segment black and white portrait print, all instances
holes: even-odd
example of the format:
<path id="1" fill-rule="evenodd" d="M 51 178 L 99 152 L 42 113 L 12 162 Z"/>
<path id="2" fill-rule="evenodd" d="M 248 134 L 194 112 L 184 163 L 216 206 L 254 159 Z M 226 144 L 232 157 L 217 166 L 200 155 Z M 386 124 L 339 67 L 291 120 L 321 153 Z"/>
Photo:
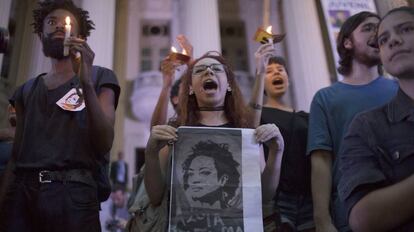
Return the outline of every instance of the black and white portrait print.
<path id="1" fill-rule="evenodd" d="M 179 128 L 178 132 L 179 138 L 174 147 L 173 163 L 172 167 L 171 212 L 171 231 L 205 231 L 231 231 L 243 231 L 242 182 L 241 133 L 238 129 L 190 128 Z"/>

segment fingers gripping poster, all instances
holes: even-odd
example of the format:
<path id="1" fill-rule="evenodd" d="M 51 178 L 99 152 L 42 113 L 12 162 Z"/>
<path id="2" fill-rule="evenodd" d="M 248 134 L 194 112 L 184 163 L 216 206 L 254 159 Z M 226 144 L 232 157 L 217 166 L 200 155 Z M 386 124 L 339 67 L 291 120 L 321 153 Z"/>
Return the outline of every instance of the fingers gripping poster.
<path id="1" fill-rule="evenodd" d="M 259 147 L 254 138 L 254 130 L 250 129 L 217 128 L 201 127 L 179 127 L 178 132 L 178 141 L 175 143 L 172 164 L 169 231 L 178 232 L 211 232 L 216 231 L 227 232 L 262 231 L 261 189 Z"/>

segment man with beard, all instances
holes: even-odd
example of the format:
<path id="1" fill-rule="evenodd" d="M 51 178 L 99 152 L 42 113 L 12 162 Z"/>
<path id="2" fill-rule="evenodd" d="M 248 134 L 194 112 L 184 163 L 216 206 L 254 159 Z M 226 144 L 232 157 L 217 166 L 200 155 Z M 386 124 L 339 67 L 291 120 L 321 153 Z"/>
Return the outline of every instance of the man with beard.
<path id="1" fill-rule="evenodd" d="M 414 204 L 412 200 L 414 193 L 414 56 L 414 7 L 402 7 L 390 11 L 381 21 L 378 32 L 378 42 L 381 59 L 387 72 L 399 79 L 399 89 L 397 95 L 387 104 L 368 112 L 362 113 L 355 117 L 343 142 L 340 159 L 340 169 L 343 174 L 339 183 L 339 196 L 344 200 L 349 217 L 349 224 L 354 231 L 414 231 Z"/>
<path id="2" fill-rule="evenodd" d="M 338 72 L 345 77 L 342 81 L 335 83 L 331 86 L 320 90 L 315 94 L 311 105 L 308 136 L 307 154 L 311 156 L 311 171 L 312 197 L 314 205 L 314 218 L 316 231 L 350 231 L 345 216 L 345 210 L 337 195 L 337 186 L 340 173 L 337 166 L 337 156 L 340 150 L 343 137 L 347 130 L 350 122 L 357 113 L 379 106 L 390 100 L 395 94 L 397 90 L 397 82 L 379 76 L 378 66 L 380 62 L 378 49 L 369 45 L 374 37 L 379 20 L 378 16 L 369 12 L 362 12 L 350 17 L 343 25 L 339 33 L 337 41 L 337 48 L 340 58 Z"/>
<path id="3" fill-rule="evenodd" d="M 38 34 L 42 42 L 45 56 L 50 58 L 52 67 L 48 73 L 42 74 L 18 88 L 10 100 L 11 104 L 16 108 L 17 124 L 12 157 L 14 164 L 15 178 L 8 188 L 0 220 L 0 231 L 100 231 L 98 191 L 94 176 L 100 162 L 113 146 L 115 111 L 120 90 L 114 73 L 110 70 L 99 67 L 92 68 L 94 53 L 87 44 L 86 39 L 93 27 L 93 23 L 89 18 L 88 12 L 79 8 L 70 0 L 47 0 L 39 2 L 38 8 L 33 11 L 34 21 L 34 32 Z M 63 109 L 58 102 L 73 93 L 77 93 L 84 102 L 83 108 L 75 110 Z M 71 17 L 71 37 L 65 41 L 65 17 Z M 64 46 L 70 46 L 70 56 L 64 56 L 63 51 Z M 76 59 L 78 52 L 82 59 Z"/>

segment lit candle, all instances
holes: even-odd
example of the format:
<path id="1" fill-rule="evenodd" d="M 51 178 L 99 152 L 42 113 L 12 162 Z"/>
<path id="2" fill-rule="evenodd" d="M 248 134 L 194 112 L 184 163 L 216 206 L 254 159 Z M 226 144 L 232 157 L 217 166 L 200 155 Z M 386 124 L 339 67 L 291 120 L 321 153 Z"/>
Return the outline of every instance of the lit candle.
<path id="1" fill-rule="evenodd" d="M 171 52 L 176 53 L 178 53 L 177 49 L 173 46 L 171 48 Z"/>
<path id="2" fill-rule="evenodd" d="M 69 16 L 67 16 L 65 20 L 66 23 L 65 28 L 65 42 L 70 36 L 71 30 L 71 26 L 70 21 L 71 21 Z M 69 54 L 69 46 L 64 46 L 64 56 L 68 56 Z"/>
<path id="3" fill-rule="evenodd" d="M 265 31 L 264 29 L 259 27 L 256 32 L 254 38 L 254 40 L 263 44 L 267 42 L 271 44 L 278 43 L 282 41 L 285 35 L 286 34 L 279 34 L 273 35 L 272 32 L 272 26 L 268 26 Z"/>
<path id="4" fill-rule="evenodd" d="M 183 63 L 187 63 L 190 59 L 190 56 L 188 56 L 186 51 L 184 48 L 180 54 L 174 46 L 173 45 L 171 48 L 171 53 L 169 54 L 169 58 L 173 61 L 179 61 Z"/>
<path id="5" fill-rule="evenodd" d="M 272 30 L 272 26 L 271 25 L 267 27 L 265 31 L 271 36 L 268 38 L 269 43 L 273 45 L 273 41 Z"/>

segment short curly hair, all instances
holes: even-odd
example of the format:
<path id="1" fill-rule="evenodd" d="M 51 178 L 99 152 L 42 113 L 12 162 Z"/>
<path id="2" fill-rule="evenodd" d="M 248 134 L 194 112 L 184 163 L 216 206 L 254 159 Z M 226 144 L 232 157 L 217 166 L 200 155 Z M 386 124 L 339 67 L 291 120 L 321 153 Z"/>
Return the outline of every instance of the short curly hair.
<path id="1" fill-rule="evenodd" d="M 94 23 L 89 18 L 89 12 L 82 9 L 78 7 L 70 0 L 45 0 L 38 2 L 39 7 L 33 10 L 33 16 L 34 22 L 30 25 L 33 25 L 34 29 L 34 33 L 40 35 L 43 31 L 43 24 L 44 20 L 48 14 L 57 9 L 62 9 L 66 10 L 70 12 L 74 15 L 78 22 L 79 26 L 79 33 L 84 39 L 90 35 L 90 31 L 94 29 Z"/>

